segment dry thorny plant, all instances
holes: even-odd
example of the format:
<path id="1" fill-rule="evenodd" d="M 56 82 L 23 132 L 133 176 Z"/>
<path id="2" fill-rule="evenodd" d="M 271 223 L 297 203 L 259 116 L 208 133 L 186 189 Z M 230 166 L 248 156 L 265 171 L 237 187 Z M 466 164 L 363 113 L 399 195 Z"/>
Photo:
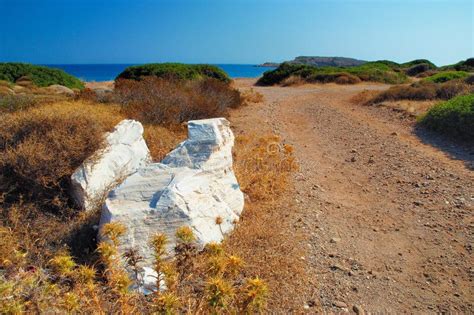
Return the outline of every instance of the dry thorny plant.
<path id="1" fill-rule="evenodd" d="M 210 313 L 260 312 L 264 310 L 269 289 L 265 282 L 256 275 L 246 276 L 244 260 L 237 255 L 226 253 L 222 245 L 213 243 L 207 245 L 203 250 L 199 251 L 190 228 L 184 227 L 177 231 L 178 242 L 172 259 L 165 251 L 167 239 L 163 234 L 154 235 L 149 243 L 155 254 L 154 268 L 157 274 L 156 287 L 161 288 L 146 296 L 130 289 L 134 279 L 139 279 L 138 272 L 142 259 L 137 251 L 132 248 L 120 254 L 118 250 L 120 238 L 125 232 L 124 227 L 117 224 L 108 224 L 103 229 L 104 238 L 109 241 L 99 243 L 94 255 L 99 259 L 84 260 L 89 264 L 79 264 L 76 256 L 72 256 L 66 249 L 57 251 L 45 263 L 34 265 L 29 257 L 35 245 L 26 248 L 20 244 L 17 229 L 6 226 L 0 227 L 0 268 L 1 272 L 0 295 L 0 313 L 36 312 L 83 312 L 106 313 L 114 312 L 129 313 L 146 312 L 173 313 L 177 312 Z M 296 167 L 291 147 L 283 144 L 277 136 L 253 137 L 238 136 L 236 142 L 235 169 L 243 190 L 251 199 L 263 202 L 274 199 L 288 185 L 288 176 Z M 215 224 L 221 224 L 222 219 L 216 218 Z M 84 216 L 83 222 L 89 220 L 91 216 Z M 41 245 L 45 248 L 50 244 Z"/>

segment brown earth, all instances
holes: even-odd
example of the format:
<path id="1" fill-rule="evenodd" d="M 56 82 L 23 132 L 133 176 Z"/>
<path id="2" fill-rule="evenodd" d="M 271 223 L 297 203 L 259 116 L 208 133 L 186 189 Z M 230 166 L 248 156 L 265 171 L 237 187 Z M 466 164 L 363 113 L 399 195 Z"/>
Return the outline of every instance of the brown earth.
<path id="1" fill-rule="evenodd" d="M 251 269 L 258 271 L 269 283 L 272 294 L 269 303 L 269 311 L 275 313 L 333 311 L 400 313 L 453 312 L 471 313 L 474 309 L 473 279 L 474 273 L 472 252 L 474 219 L 472 214 L 474 199 L 474 147 L 452 143 L 415 128 L 413 118 L 401 111 L 388 108 L 363 106 L 350 101 L 356 94 L 365 89 L 374 90 L 387 89 L 387 85 L 363 84 L 346 86 L 329 84 L 292 87 L 252 87 L 265 96 L 265 102 L 238 109 L 231 114 L 231 121 L 237 134 L 262 134 L 274 132 L 282 136 L 285 142 L 294 146 L 301 170 L 293 178 L 294 187 L 259 220 L 243 218 L 242 230 L 262 229 L 262 224 L 272 225 L 279 233 L 273 236 L 264 233 L 254 237 L 256 251 L 243 254 Z M 255 81 L 243 79 L 235 83 L 242 91 L 249 88 Z"/>

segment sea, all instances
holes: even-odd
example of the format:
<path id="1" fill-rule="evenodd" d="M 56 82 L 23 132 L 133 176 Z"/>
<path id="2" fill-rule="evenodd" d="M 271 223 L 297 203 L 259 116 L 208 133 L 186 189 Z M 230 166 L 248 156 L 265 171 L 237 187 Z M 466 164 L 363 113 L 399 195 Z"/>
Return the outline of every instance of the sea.
<path id="1" fill-rule="evenodd" d="M 136 64 L 55 64 L 53 65 L 49 64 L 48 67 L 57 68 L 61 69 L 70 74 L 84 81 L 91 82 L 111 81 L 126 68 Z M 232 78 L 256 78 L 261 76 L 266 71 L 276 69 L 272 67 L 260 67 L 256 65 L 246 64 L 213 64 L 223 70 Z"/>

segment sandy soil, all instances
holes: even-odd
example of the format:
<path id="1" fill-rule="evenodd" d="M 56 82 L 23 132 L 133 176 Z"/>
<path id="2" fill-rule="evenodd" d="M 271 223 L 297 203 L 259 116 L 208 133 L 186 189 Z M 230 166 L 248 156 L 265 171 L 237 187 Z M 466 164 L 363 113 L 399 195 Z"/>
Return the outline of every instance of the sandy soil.
<path id="1" fill-rule="evenodd" d="M 100 81 L 98 82 L 92 81 L 90 82 L 85 82 L 85 87 L 91 89 L 99 89 L 101 88 L 110 89 L 114 87 L 114 81 Z"/>
<path id="2" fill-rule="evenodd" d="M 265 103 L 245 107 L 232 113 L 231 121 L 236 132 L 249 134 L 275 132 L 281 135 L 286 142 L 293 145 L 301 167 L 301 171 L 294 176 L 294 190 L 283 197 L 277 211 L 270 213 L 267 222 L 281 226 L 280 247 L 276 247 L 270 238 L 264 239 L 259 246 L 272 245 L 273 255 L 257 253 L 251 258 L 254 265 L 263 264 L 271 257 L 288 256 L 287 248 L 291 248 L 293 253 L 303 253 L 295 257 L 286 257 L 286 264 L 303 264 L 305 272 L 292 275 L 290 267 L 279 280 L 279 270 L 271 270 L 264 275 L 272 283 L 280 282 L 282 286 L 272 285 L 273 294 L 270 300 L 270 311 L 278 313 L 332 311 L 409 313 L 443 312 L 447 311 L 467 313 L 474 311 L 473 278 L 474 274 L 472 253 L 474 218 L 472 214 L 474 199 L 474 173 L 472 169 L 474 157 L 474 147 L 455 145 L 428 133 L 416 129 L 412 118 L 402 112 L 387 108 L 362 106 L 348 101 L 363 89 L 386 89 L 385 85 L 358 84 L 350 86 L 332 85 L 309 85 L 297 87 L 252 87 L 265 96 Z M 253 84 L 253 80 L 243 79 L 235 83 L 241 89 L 247 89 Z"/>

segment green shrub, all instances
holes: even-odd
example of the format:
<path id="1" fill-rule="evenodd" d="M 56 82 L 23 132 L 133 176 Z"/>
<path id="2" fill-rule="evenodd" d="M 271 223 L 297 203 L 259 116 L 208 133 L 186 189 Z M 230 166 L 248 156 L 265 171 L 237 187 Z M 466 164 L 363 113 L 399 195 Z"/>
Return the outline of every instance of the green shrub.
<path id="1" fill-rule="evenodd" d="M 141 80 L 141 78 L 148 76 L 153 76 L 167 79 L 180 80 L 191 80 L 207 78 L 212 78 L 226 83 L 230 83 L 230 79 L 226 73 L 218 67 L 204 64 L 192 65 L 176 63 L 162 63 L 158 64 L 149 64 L 133 66 L 127 68 L 117 76 L 116 80 L 121 79 Z"/>
<path id="2" fill-rule="evenodd" d="M 403 68 L 409 68 L 417 65 L 424 64 L 428 66 L 430 70 L 431 69 L 436 69 L 437 67 L 435 64 L 430 61 L 426 59 L 417 59 L 401 64 L 400 66 Z"/>
<path id="3" fill-rule="evenodd" d="M 445 66 L 440 69 L 444 70 L 452 70 L 459 71 L 474 72 L 474 58 L 469 58 L 465 60 L 452 65 Z"/>
<path id="4" fill-rule="evenodd" d="M 359 66 L 349 67 L 318 67 L 307 65 L 283 63 L 277 69 L 265 72 L 261 78 L 257 82 L 258 85 L 269 85 L 280 84 L 286 79 L 292 76 L 301 78 L 307 82 L 315 82 L 326 83 L 333 82 L 343 84 L 349 84 L 356 83 L 360 81 L 369 81 L 395 84 L 404 82 L 408 79 L 403 72 L 395 71 L 389 66 L 382 62 L 369 62 Z"/>
<path id="5" fill-rule="evenodd" d="M 73 76 L 68 74 L 62 70 L 41 66 L 34 65 L 23 63 L 0 63 L 0 80 L 7 81 L 13 83 L 22 77 L 26 77 L 39 87 L 44 87 L 56 84 L 62 85 L 71 88 L 76 88 L 80 89 L 84 88 L 83 82 Z"/>
<path id="6" fill-rule="evenodd" d="M 375 63 L 382 64 L 383 64 L 393 69 L 398 69 L 402 66 L 400 64 L 393 61 L 387 60 L 377 60 L 379 61 L 375 61 Z"/>
<path id="7" fill-rule="evenodd" d="M 440 83 L 442 83 L 457 79 L 463 79 L 468 77 L 470 75 L 466 72 L 462 71 L 446 71 L 444 72 L 440 72 L 433 75 L 422 80 L 429 82 Z"/>
<path id="8" fill-rule="evenodd" d="M 431 108 L 420 120 L 420 124 L 435 131 L 468 140 L 473 141 L 474 137 L 474 94 L 467 95 L 459 96 L 448 101 L 440 103 Z"/>
<path id="9" fill-rule="evenodd" d="M 410 76 L 416 76 L 422 73 L 432 70 L 432 69 L 429 64 L 423 63 L 419 64 L 417 64 L 412 66 L 405 70 L 405 73 Z"/>

